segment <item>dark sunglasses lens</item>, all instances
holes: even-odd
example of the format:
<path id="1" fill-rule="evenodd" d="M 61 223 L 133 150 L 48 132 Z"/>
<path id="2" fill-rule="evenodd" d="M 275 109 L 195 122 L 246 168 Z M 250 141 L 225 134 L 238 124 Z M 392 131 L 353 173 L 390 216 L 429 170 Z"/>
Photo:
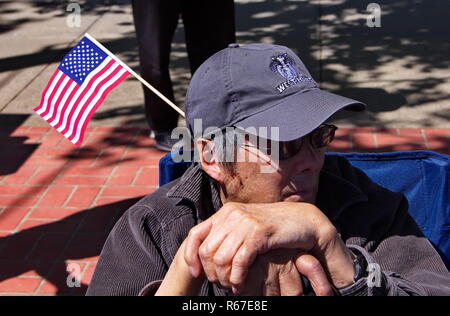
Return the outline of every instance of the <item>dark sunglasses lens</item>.
<path id="1" fill-rule="evenodd" d="M 336 128 L 333 126 L 323 126 L 318 129 L 312 134 L 312 138 L 311 139 L 313 147 L 318 148 L 323 148 L 327 146 L 333 141 L 335 134 Z"/>

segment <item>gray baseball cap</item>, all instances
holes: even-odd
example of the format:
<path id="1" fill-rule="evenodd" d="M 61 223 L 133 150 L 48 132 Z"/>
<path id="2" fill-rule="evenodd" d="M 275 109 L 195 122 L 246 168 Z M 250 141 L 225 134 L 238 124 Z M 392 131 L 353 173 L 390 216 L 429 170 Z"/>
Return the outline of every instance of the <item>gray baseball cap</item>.
<path id="1" fill-rule="evenodd" d="M 217 53 L 200 66 L 191 80 L 186 97 L 186 120 L 193 137 L 206 137 L 204 133 L 205 129 L 214 127 L 221 129 L 228 127 L 238 127 L 243 129 L 264 127 L 270 129 L 274 127 L 279 127 L 279 141 L 290 141 L 307 135 L 322 124 L 335 113 L 342 109 L 354 111 L 361 111 L 365 109 L 365 105 L 361 102 L 324 91 L 320 89 L 301 60 L 292 50 L 287 47 L 269 44 L 251 44 L 244 47 L 233 43 L 229 47 Z M 197 118 L 202 120 L 202 129 L 194 128 L 194 122 Z"/>

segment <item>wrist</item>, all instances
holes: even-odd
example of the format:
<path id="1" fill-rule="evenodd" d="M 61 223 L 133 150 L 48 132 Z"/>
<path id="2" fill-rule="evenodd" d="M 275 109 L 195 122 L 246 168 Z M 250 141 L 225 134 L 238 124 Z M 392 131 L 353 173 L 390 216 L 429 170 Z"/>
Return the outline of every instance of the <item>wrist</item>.
<path id="1" fill-rule="evenodd" d="M 156 295 L 159 296 L 193 296 L 198 295 L 202 284 L 203 284 L 203 277 L 195 278 L 192 275 L 189 270 L 188 264 L 186 262 L 184 258 L 184 243 L 180 247 Z"/>
<path id="2" fill-rule="evenodd" d="M 336 288 L 343 288 L 353 284 L 355 273 L 354 261 L 355 257 L 353 253 L 348 249 L 338 233 L 335 227 L 323 229 L 323 233 L 319 236 L 315 254 L 322 264 L 330 280 Z"/>

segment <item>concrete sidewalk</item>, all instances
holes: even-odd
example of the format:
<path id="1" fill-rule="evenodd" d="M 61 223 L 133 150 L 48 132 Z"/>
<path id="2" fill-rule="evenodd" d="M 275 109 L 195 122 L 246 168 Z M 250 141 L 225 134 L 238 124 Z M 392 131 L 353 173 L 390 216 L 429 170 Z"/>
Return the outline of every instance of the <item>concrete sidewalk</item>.
<path id="1" fill-rule="evenodd" d="M 446 15 L 450 8 L 450 2 L 442 0 L 433 1 L 417 0 L 412 7 L 409 1 L 378 1 L 382 9 L 382 28 L 369 28 L 366 24 L 367 15 L 366 5 L 357 0 L 329 1 L 310 1 L 302 0 L 280 1 L 260 1 L 236 0 L 238 42 L 242 44 L 253 42 L 271 42 L 286 45 L 297 51 L 323 88 L 365 101 L 369 106 L 369 112 L 351 116 L 344 114 L 336 117 L 335 122 L 348 127 L 355 126 L 393 128 L 450 128 L 450 57 L 450 45 L 448 41 L 449 20 Z M 138 71 L 138 57 L 130 2 L 125 0 L 99 1 L 85 0 L 80 2 L 82 10 L 81 28 L 69 28 L 66 23 L 67 15 L 66 6 L 55 1 L 40 2 L 30 1 L 0 1 L 0 35 L 3 43 L 0 55 L 0 114 L 30 114 L 25 126 L 47 126 L 44 121 L 32 113 L 32 109 L 38 104 L 43 90 L 63 56 L 85 32 L 89 32 L 134 69 Z M 142 90 L 137 80 L 130 78 L 112 92 L 93 119 L 90 126 L 145 126 Z M 178 104 L 183 105 L 186 88 L 190 80 L 182 27 L 179 28 L 174 39 L 171 70 Z"/>

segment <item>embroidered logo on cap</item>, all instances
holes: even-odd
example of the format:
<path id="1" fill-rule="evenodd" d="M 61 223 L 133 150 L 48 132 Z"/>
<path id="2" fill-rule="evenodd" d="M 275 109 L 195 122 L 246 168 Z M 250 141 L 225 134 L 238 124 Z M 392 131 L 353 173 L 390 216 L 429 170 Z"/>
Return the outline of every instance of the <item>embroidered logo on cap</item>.
<path id="1" fill-rule="evenodd" d="M 301 82 L 314 82 L 314 80 L 310 77 L 299 74 L 297 70 L 295 61 L 286 53 L 284 54 L 272 57 L 272 61 L 270 65 L 270 69 L 274 72 L 279 74 L 287 80 L 275 88 L 281 93 L 285 92 L 284 91 L 288 88 Z"/>

